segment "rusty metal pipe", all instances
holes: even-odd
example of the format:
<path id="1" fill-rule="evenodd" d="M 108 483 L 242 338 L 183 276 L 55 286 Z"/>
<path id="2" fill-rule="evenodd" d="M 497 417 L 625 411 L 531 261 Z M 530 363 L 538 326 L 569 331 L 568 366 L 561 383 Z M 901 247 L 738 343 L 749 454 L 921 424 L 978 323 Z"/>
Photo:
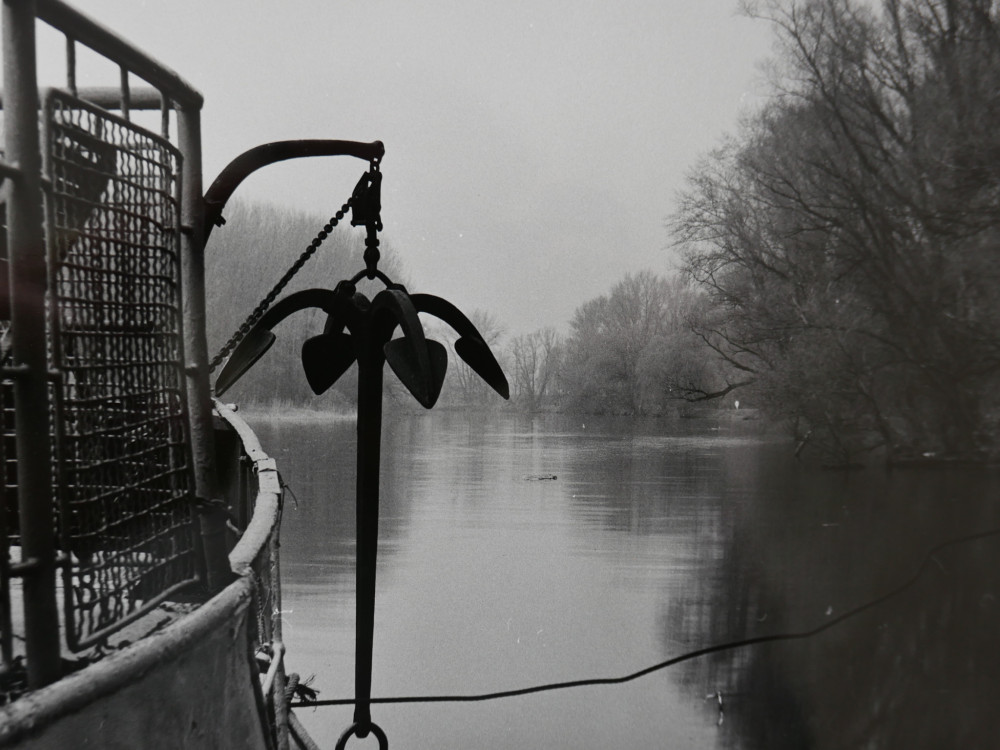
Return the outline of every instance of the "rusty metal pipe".
<path id="1" fill-rule="evenodd" d="M 14 380 L 19 513 L 23 557 L 39 561 L 37 565 L 23 572 L 28 685 L 34 690 L 59 679 L 61 670 L 59 627 L 55 587 L 55 545 L 46 348 L 46 299 L 47 273 L 42 223 L 42 196 L 35 52 L 35 3 L 28 1 L 3 3 L 3 28 L 4 82 L 7 104 L 4 116 L 6 158 L 20 169 L 20 176 L 12 182 L 7 201 L 11 315 L 14 360 L 23 373 Z"/>
<path id="2" fill-rule="evenodd" d="M 122 95 L 120 86 L 111 87 L 107 86 L 94 86 L 92 87 L 78 87 L 74 95 L 83 100 L 109 111 L 119 111 L 122 101 Z M 129 88 L 129 104 L 132 111 L 148 111 L 161 109 L 164 101 L 163 95 L 157 89 L 147 86 Z M 4 92 L 0 92 L 0 110 L 5 102 Z"/>
<path id="3" fill-rule="evenodd" d="M 184 154 L 181 206 L 182 287 L 185 291 L 183 302 L 183 321 L 186 392 L 196 497 L 204 501 L 215 501 L 220 495 L 216 470 L 211 398 L 208 382 L 208 360 L 206 330 L 203 218 L 200 113 L 197 109 L 184 109 L 178 112 L 178 135 L 180 146 Z M 228 563 L 225 525 L 226 515 L 222 509 L 210 507 L 202 511 L 199 518 L 205 580 L 209 591 L 215 593 L 232 580 L 233 575 Z"/>

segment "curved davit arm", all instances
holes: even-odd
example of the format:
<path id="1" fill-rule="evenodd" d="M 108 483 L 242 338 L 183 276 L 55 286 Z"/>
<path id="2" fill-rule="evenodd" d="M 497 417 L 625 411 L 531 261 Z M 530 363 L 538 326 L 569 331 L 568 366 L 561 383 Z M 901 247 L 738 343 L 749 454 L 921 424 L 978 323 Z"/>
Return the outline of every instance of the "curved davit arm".
<path id="1" fill-rule="evenodd" d="M 204 195 L 205 213 L 204 238 L 206 243 L 213 228 L 220 224 L 223 209 L 237 187 L 253 172 L 263 167 L 280 161 L 317 156 L 350 156 L 370 162 L 379 162 L 384 155 L 385 150 L 382 141 L 364 142 L 324 139 L 302 139 L 267 143 L 252 148 L 233 159 L 218 175 Z"/>

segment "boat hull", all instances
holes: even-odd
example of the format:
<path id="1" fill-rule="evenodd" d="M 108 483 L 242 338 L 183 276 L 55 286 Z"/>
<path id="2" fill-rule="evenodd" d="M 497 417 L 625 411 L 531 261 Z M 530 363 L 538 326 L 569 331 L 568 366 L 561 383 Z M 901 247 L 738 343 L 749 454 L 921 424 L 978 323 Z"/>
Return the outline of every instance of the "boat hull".
<path id="1" fill-rule="evenodd" d="M 243 576 L 189 616 L 107 658 L 48 687 L 25 696 L 5 709 L 0 719 L 0 747 L 27 750 L 75 747 L 174 749 L 179 748 L 270 748 L 275 743 L 262 719 L 261 694 L 256 690 L 257 668 L 251 654 L 248 621 L 253 586 L 251 575 Z"/>

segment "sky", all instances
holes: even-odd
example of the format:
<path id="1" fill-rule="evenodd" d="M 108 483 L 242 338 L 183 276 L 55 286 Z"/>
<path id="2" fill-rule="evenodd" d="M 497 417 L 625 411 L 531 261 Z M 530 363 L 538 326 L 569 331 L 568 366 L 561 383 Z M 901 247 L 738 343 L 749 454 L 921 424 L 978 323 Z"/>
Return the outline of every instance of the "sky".
<path id="1" fill-rule="evenodd" d="M 737 0 L 618 0 L 614 2 L 534 0 L 487 3 L 446 0 L 408 1 L 78 0 L 74 5 L 174 69 L 206 97 L 202 116 L 205 186 L 236 154 L 264 142 L 302 137 L 384 141 L 382 239 L 403 258 L 412 290 L 444 296 L 467 312 L 479 308 L 494 313 L 512 336 L 551 325 L 563 332 L 578 305 L 609 290 L 626 273 L 646 269 L 666 275 L 678 265 L 665 224 L 688 173 L 767 93 L 760 65 L 772 51 L 769 26 L 739 15 Z M 344 202 L 366 165 L 350 158 L 323 158 L 271 166 L 246 181 L 236 195 L 300 208 L 328 217 Z M 293 261 L 302 247 L 275 248 Z M 117 83 L 114 75 L 79 83 Z"/>

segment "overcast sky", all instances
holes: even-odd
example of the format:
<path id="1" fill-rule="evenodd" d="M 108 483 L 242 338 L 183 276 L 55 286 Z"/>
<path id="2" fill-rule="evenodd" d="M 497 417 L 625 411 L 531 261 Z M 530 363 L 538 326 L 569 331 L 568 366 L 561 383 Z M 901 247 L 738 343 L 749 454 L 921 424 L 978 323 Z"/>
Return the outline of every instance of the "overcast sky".
<path id="1" fill-rule="evenodd" d="M 694 161 L 716 145 L 766 89 L 758 64 L 770 53 L 770 28 L 737 14 L 737 0 L 617 0 L 613 2 L 534 0 L 483 3 L 457 0 L 336 2 L 324 0 L 261 2 L 242 0 L 78 0 L 75 5 L 173 68 L 204 94 L 203 129 L 206 187 L 227 161 L 243 150 L 270 140 L 318 137 L 384 141 L 383 237 L 404 259 L 414 290 L 442 294 L 467 311 L 480 307 L 494 312 L 515 334 L 552 324 L 563 330 L 577 305 L 607 290 L 629 270 L 671 271 L 675 263 L 664 222 Z M 237 194 L 299 207 L 330 216 L 346 198 L 365 165 L 352 159 L 323 159 L 271 167 L 249 180 Z M 275 248 L 292 260 L 302 248 Z"/>

